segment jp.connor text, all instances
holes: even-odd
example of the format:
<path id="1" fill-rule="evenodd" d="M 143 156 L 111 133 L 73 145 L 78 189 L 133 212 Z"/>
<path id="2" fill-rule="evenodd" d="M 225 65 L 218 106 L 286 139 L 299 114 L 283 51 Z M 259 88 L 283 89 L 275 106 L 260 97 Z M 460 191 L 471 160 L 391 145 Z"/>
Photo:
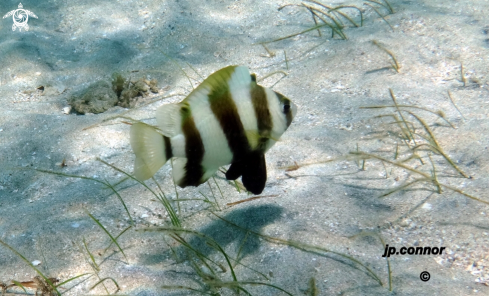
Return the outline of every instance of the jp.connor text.
<path id="1" fill-rule="evenodd" d="M 401 247 L 399 251 L 397 251 L 395 247 L 389 247 L 389 245 L 386 245 L 384 253 L 381 257 L 389 257 L 392 255 L 442 255 L 442 253 L 445 249 L 445 247 L 439 247 L 441 248 L 435 247 Z"/>

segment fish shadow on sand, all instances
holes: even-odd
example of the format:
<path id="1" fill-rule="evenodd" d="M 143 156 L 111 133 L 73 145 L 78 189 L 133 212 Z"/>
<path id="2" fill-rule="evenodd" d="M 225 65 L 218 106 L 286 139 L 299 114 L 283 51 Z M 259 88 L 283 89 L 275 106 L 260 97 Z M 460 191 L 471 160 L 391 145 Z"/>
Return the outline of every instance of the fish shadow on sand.
<path id="1" fill-rule="evenodd" d="M 233 258 L 241 259 L 258 251 L 260 247 L 260 241 L 258 237 L 242 229 L 237 228 L 219 219 L 214 221 L 205 227 L 197 231 L 214 240 Z M 248 230 L 260 233 L 264 227 L 278 220 L 283 212 L 283 208 L 273 205 L 263 205 L 259 206 L 253 206 L 233 211 L 221 217 Z M 185 238 L 191 247 L 199 252 L 206 257 L 216 252 L 216 249 L 210 246 L 205 239 L 195 236 Z M 156 264 L 164 260 L 170 255 L 170 250 L 164 254 L 152 254 L 143 259 L 145 264 Z M 190 252 L 186 252 L 190 249 L 180 246 L 174 250 L 180 259 L 185 259 Z"/>

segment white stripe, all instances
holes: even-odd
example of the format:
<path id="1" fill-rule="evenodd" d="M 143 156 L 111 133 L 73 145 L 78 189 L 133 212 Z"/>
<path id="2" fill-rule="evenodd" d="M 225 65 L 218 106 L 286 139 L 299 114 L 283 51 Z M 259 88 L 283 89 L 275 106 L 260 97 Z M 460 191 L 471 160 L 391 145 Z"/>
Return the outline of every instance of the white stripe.
<path id="1" fill-rule="evenodd" d="M 208 95 L 210 91 L 208 87 L 204 88 L 201 88 L 194 92 L 188 101 L 196 127 L 200 134 L 204 147 L 205 151 L 202 163 L 204 170 L 216 170 L 221 166 L 231 163 L 233 155 L 228 145 L 227 139 L 218 121 L 209 104 Z"/>
<path id="2" fill-rule="evenodd" d="M 241 66 L 236 68 L 228 82 L 230 92 L 237 109 L 240 119 L 249 142 L 253 149 L 257 142 L 256 136 L 258 132 L 258 127 L 257 120 L 251 97 L 250 91 L 251 77 L 248 68 Z"/>
<path id="3" fill-rule="evenodd" d="M 286 121 L 286 116 L 282 111 L 282 107 L 279 99 L 277 95 L 271 90 L 265 87 L 264 88 L 265 92 L 268 103 L 268 107 L 270 112 L 273 125 L 271 136 L 273 138 L 268 141 L 267 150 L 277 142 L 273 139 L 278 139 L 284 133 L 287 128 Z"/>
<path id="4" fill-rule="evenodd" d="M 170 141 L 172 149 L 172 154 L 174 157 L 185 158 L 187 157 L 185 148 L 186 146 L 186 140 L 184 134 L 180 134 L 171 138 L 170 137 Z"/>

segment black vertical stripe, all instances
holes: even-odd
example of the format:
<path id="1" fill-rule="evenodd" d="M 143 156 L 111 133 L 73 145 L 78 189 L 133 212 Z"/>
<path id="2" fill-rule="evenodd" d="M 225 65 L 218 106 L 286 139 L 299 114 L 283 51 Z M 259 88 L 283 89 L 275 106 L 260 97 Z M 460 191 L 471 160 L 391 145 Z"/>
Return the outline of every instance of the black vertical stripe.
<path id="1" fill-rule="evenodd" d="M 250 150 L 250 148 L 246 134 L 238 113 L 237 107 L 232 98 L 228 85 L 226 80 L 226 83 L 215 85 L 209 94 L 209 99 L 210 107 L 216 118 L 219 122 L 222 129 L 226 137 L 229 147 L 233 154 L 233 161 L 243 158 Z"/>
<path id="2" fill-rule="evenodd" d="M 187 161 L 185 168 L 185 173 L 184 177 L 178 185 L 182 187 L 191 186 L 197 186 L 202 183 L 200 181 L 204 173 L 201 163 L 204 156 L 205 150 L 200 133 L 197 129 L 189 107 L 187 104 L 183 104 L 180 110 L 182 117 L 182 131 L 185 137 L 185 149 Z"/>
<path id="3" fill-rule="evenodd" d="M 169 137 L 163 136 L 165 148 L 165 154 L 166 160 L 168 160 L 172 158 L 173 156 L 171 144 L 170 139 Z"/>
<path id="4" fill-rule="evenodd" d="M 260 135 L 264 133 L 268 132 L 272 130 L 273 126 L 271 115 L 269 109 L 268 102 L 265 90 L 262 86 L 256 85 L 252 87 L 250 93 L 253 106 L 257 120 L 259 133 Z"/>
<path id="5" fill-rule="evenodd" d="M 265 149 L 267 143 L 271 134 L 271 131 L 273 127 L 273 124 L 269 107 L 266 93 L 264 88 L 256 84 L 252 85 L 250 90 L 250 94 L 258 126 L 258 132 L 260 136 L 259 143 L 257 150 Z"/>

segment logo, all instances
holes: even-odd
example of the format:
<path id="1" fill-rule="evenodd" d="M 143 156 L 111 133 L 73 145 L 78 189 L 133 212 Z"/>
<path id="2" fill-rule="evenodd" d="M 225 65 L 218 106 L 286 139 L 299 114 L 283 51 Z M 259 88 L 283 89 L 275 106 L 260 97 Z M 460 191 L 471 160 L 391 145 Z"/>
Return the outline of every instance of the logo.
<path id="1" fill-rule="evenodd" d="M 421 281 L 422 281 L 426 282 L 430 280 L 430 276 L 429 272 L 425 271 L 424 271 L 420 273 L 420 277 Z"/>
<path id="2" fill-rule="evenodd" d="M 8 12 L 5 16 L 4 14 L 3 18 L 8 18 L 6 17 L 12 16 L 13 20 L 12 31 L 16 31 L 17 27 L 21 32 L 23 28 L 27 32 L 29 29 L 29 27 L 27 23 L 28 21 L 28 17 L 30 16 L 37 19 L 38 17 L 32 12 L 28 10 L 23 9 L 23 5 L 19 2 L 18 9 Z"/>

